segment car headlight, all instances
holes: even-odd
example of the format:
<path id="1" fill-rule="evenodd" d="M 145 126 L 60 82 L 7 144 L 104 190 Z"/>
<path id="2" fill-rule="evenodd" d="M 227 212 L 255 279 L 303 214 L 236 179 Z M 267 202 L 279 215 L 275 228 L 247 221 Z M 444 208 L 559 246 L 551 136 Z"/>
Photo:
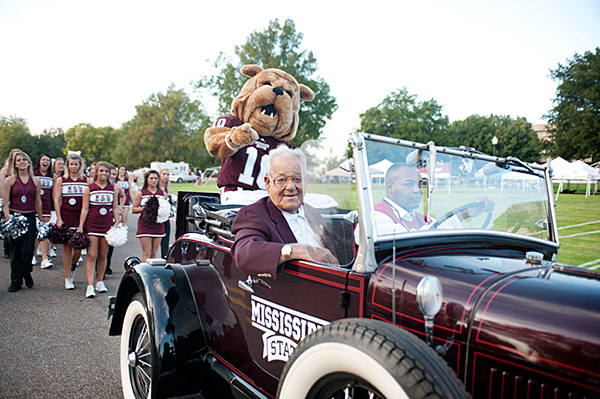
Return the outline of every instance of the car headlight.
<path id="1" fill-rule="evenodd" d="M 134 256 L 129 256 L 131 257 L 126 258 L 124 262 L 124 268 L 126 271 L 130 268 L 140 263 L 141 263 L 141 261 L 138 257 Z"/>
<path id="2" fill-rule="evenodd" d="M 438 278 L 433 276 L 424 276 L 419 282 L 416 288 L 416 299 L 419 310 L 428 318 L 433 318 L 438 313 L 441 308 L 443 300 L 443 293 L 442 286 Z"/>

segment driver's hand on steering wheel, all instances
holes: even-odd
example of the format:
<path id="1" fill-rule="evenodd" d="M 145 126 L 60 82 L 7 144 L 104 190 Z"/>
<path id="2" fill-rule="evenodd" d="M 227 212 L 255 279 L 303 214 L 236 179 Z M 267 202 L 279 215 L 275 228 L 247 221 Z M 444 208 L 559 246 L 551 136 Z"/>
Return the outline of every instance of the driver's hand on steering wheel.
<path id="1" fill-rule="evenodd" d="M 478 216 L 484 212 L 489 212 L 493 211 L 495 203 L 486 197 L 481 197 L 474 200 L 473 203 L 475 205 L 461 212 L 462 220 L 469 218 L 474 218 Z"/>

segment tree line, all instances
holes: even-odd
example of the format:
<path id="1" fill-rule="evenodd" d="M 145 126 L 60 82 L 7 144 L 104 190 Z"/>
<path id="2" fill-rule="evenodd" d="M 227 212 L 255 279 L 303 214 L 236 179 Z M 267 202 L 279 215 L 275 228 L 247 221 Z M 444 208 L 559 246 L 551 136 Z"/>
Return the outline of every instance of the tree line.
<path id="1" fill-rule="evenodd" d="M 505 115 L 475 115 L 451 123 L 435 99 L 421 101 L 405 87 L 393 91 L 379 103 L 361 114 L 360 130 L 381 135 L 422 142 L 433 141 L 440 145 L 473 147 L 480 151 L 501 156 L 515 156 L 525 161 L 538 161 L 542 152 L 551 156 L 560 155 L 567 159 L 593 157 L 596 161 L 600 154 L 600 48 L 596 48 L 595 53 L 575 54 L 574 58 L 551 72 L 551 77 L 558 82 L 557 97 L 547 116 L 550 126 L 550 140 L 539 141 L 529 122 L 524 118 Z M 5 157 L 12 148 L 21 148 L 35 159 L 39 153 L 47 153 L 54 157 L 64 156 L 68 150 L 77 151 L 88 161 L 103 160 L 132 168 L 147 166 L 153 161 L 183 160 L 201 169 L 220 164 L 219 160 L 212 157 L 206 152 L 203 140 L 204 131 L 212 121 L 200 101 L 192 99 L 188 93 L 171 85 L 165 92 L 154 93 L 137 107 L 135 116 L 118 128 L 94 126 L 88 123 L 77 124 L 64 132 L 60 129 L 48 129 L 38 135 L 32 135 L 24 118 L 0 116 L 0 156 Z M 324 78 L 317 75 L 317 61 L 312 52 L 301 48 L 303 34 L 296 31 L 294 22 L 288 19 L 281 25 L 278 20 L 271 21 L 265 30 L 252 32 L 244 44 L 234 47 L 235 58 L 220 53 L 214 63 L 216 74 L 202 77 L 192 85 L 194 91 L 218 97 L 218 114 L 228 115 L 231 103 L 246 79 L 239 72 L 243 64 L 258 64 L 265 68 L 281 68 L 316 91 L 315 101 L 302 103 L 298 133 L 292 144 L 297 147 L 306 140 L 322 138 L 324 127 L 337 108 L 337 102 Z M 494 136 L 498 138 L 498 146 L 491 144 Z"/>

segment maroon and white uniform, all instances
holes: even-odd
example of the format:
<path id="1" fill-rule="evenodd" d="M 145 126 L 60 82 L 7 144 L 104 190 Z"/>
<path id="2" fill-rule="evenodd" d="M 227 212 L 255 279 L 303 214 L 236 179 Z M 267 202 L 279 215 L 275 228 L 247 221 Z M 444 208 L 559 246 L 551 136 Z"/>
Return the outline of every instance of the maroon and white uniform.
<path id="1" fill-rule="evenodd" d="M 125 194 L 126 198 L 125 200 L 124 207 L 130 207 L 132 200 L 130 196 L 130 183 L 126 176 L 125 179 L 121 180 L 117 177 L 116 182 L 116 184 L 120 186 L 123 190 Z"/>
<path id="2" fill-rule="evenodd" d="M 138 221 L 137 228 L 137 232 L 136 237 L 164 237 L 165 233 L 164 227 L 164 223 L 157 223 L 148 221 L 140 214 Z M 157 197 L 164 197 L 164 192 L 158 188 L 155 194 L 146 189 L 141 189 L 142 197 L 140 206 L 144 206 L 150 197 L 156 196 Z"/>
<path id="3" fill-rule="evenodd" d="M 11 189 L 9 200 L 9 209 L 21 213 L 28 213 L 35 212 L 35 205 L 36 187 L 32 177 L 30 177 L 27 183 L 23 183 L 19 175 L 16 173 L 16 179 Z"/>
<path id="4" fill-rule="evenodd" d="M 89 235 L 101 236 L 105 236 L 107 232 L 113 224 L 113 214 L 112 210 L 114 195 L 114 185 L 108 184 L 103 188 L 94 183 L 88 185 L 90 194 L 89 205 L 89 209 L 84 228 Z"/>
<path id="5" fill-rule="evenodd" d="M 70 177 L 62 177 L 62 200 L 60 212 L 62 220 L 64 225 L 72 229 L 76 229 L 79 227 L 79 223 L 82 205 L 83 192 L 87 186 L 87 182 L 85 177 L 73 181 Z"/>
<path id="6" fill-rule="evenodd" d="M 52 192 L 53 184 L 54 180 L 51 172 L 46 175 L 42 175 L 39 169 L 34 170 L 34 174 L 40 181 L 41 190 L 40 190 L 42 205 L 42 216 L 50 217 L 52 209 Z"/>
<path id="7" fill-rule="evenodd" d="M 233 156 L 221 158 L 221 169 L 218 176 L 217 183 L 222 192 L 240 190 L 266 190 L 264 179 L 267 167 L 268 153 L 282 144 L 292 148 L 290 144 L 286 142 L 280 141 L 272 137 L 267 137 L 259 136 L 259 138 L 254 144 L 240 148 Z M 225 116 L 218 119 L 213 125 L 213 127 L 235 127 L 244 124 L 240 119 L 234 116 Z"/>

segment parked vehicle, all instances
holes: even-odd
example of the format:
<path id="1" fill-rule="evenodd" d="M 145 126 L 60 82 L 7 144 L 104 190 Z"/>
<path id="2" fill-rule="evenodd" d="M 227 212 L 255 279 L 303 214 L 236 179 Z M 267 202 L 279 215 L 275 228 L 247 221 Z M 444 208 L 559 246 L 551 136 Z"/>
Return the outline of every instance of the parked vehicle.
<path id="1" fill-rule="evenodd" d="M 600 273 L 555 262 L 559 246 L 550 173 L 545 166 L 524 163 L 515 158 L 497 158 L 470 149 L 441 147 L 355 132 L 350 139 L 356 183 L 310 184 L 308 189 L 334 196 L 339 206 L 320 210 L 334 239 L 340 267 L 333 267 L 301 261 L 287 262 L 275 278 L 244 274 L 236 268 L 230 252 L 234 237 L 229 230 L 238 207 L 220 204 L 218 194 L 178 192 L 177 238 L 166 259 L 150 259 L 145 263 L 130 257 L 116 297 L 110 300 L 111 335 L 121 335 L 120 358 L 124 397 L 151 398 L 196 395 L 206 398 L 463 398 L 600 398 Z M 403 161 L 416 166 L 422 177 L 424 198 L 418 211 L 437 222 L 418 231 L 402 232 L 375 224 L 374 206 L 385 196 L 385 165 Z M 483 200 L 494 205 L 476 217 L 465 218 L 465 211 Z M 463 218 L 458 225 L 447 222 L 459 215 Z"/>
<path id="2" fill-rule="evenodd" d="M 184 174 L 172 173 L 169 176 L 169 180 L 170 182 L 179 183 L 184 183 L 195 182 L 196 178 L 196 176 L 188 174 Z"/>
<path id="3" fill-rule="evenodd" d="M 181 161 L 179 162 L 175 162 L 168 160 L 164 162 L 159 161 L 151 162 L 150 169 L 158 171 L 161 169 L 165 169 L 169 170 L 170 174 L 175 175 L 188 175 L 190 170 L 189 163 Z"/>

